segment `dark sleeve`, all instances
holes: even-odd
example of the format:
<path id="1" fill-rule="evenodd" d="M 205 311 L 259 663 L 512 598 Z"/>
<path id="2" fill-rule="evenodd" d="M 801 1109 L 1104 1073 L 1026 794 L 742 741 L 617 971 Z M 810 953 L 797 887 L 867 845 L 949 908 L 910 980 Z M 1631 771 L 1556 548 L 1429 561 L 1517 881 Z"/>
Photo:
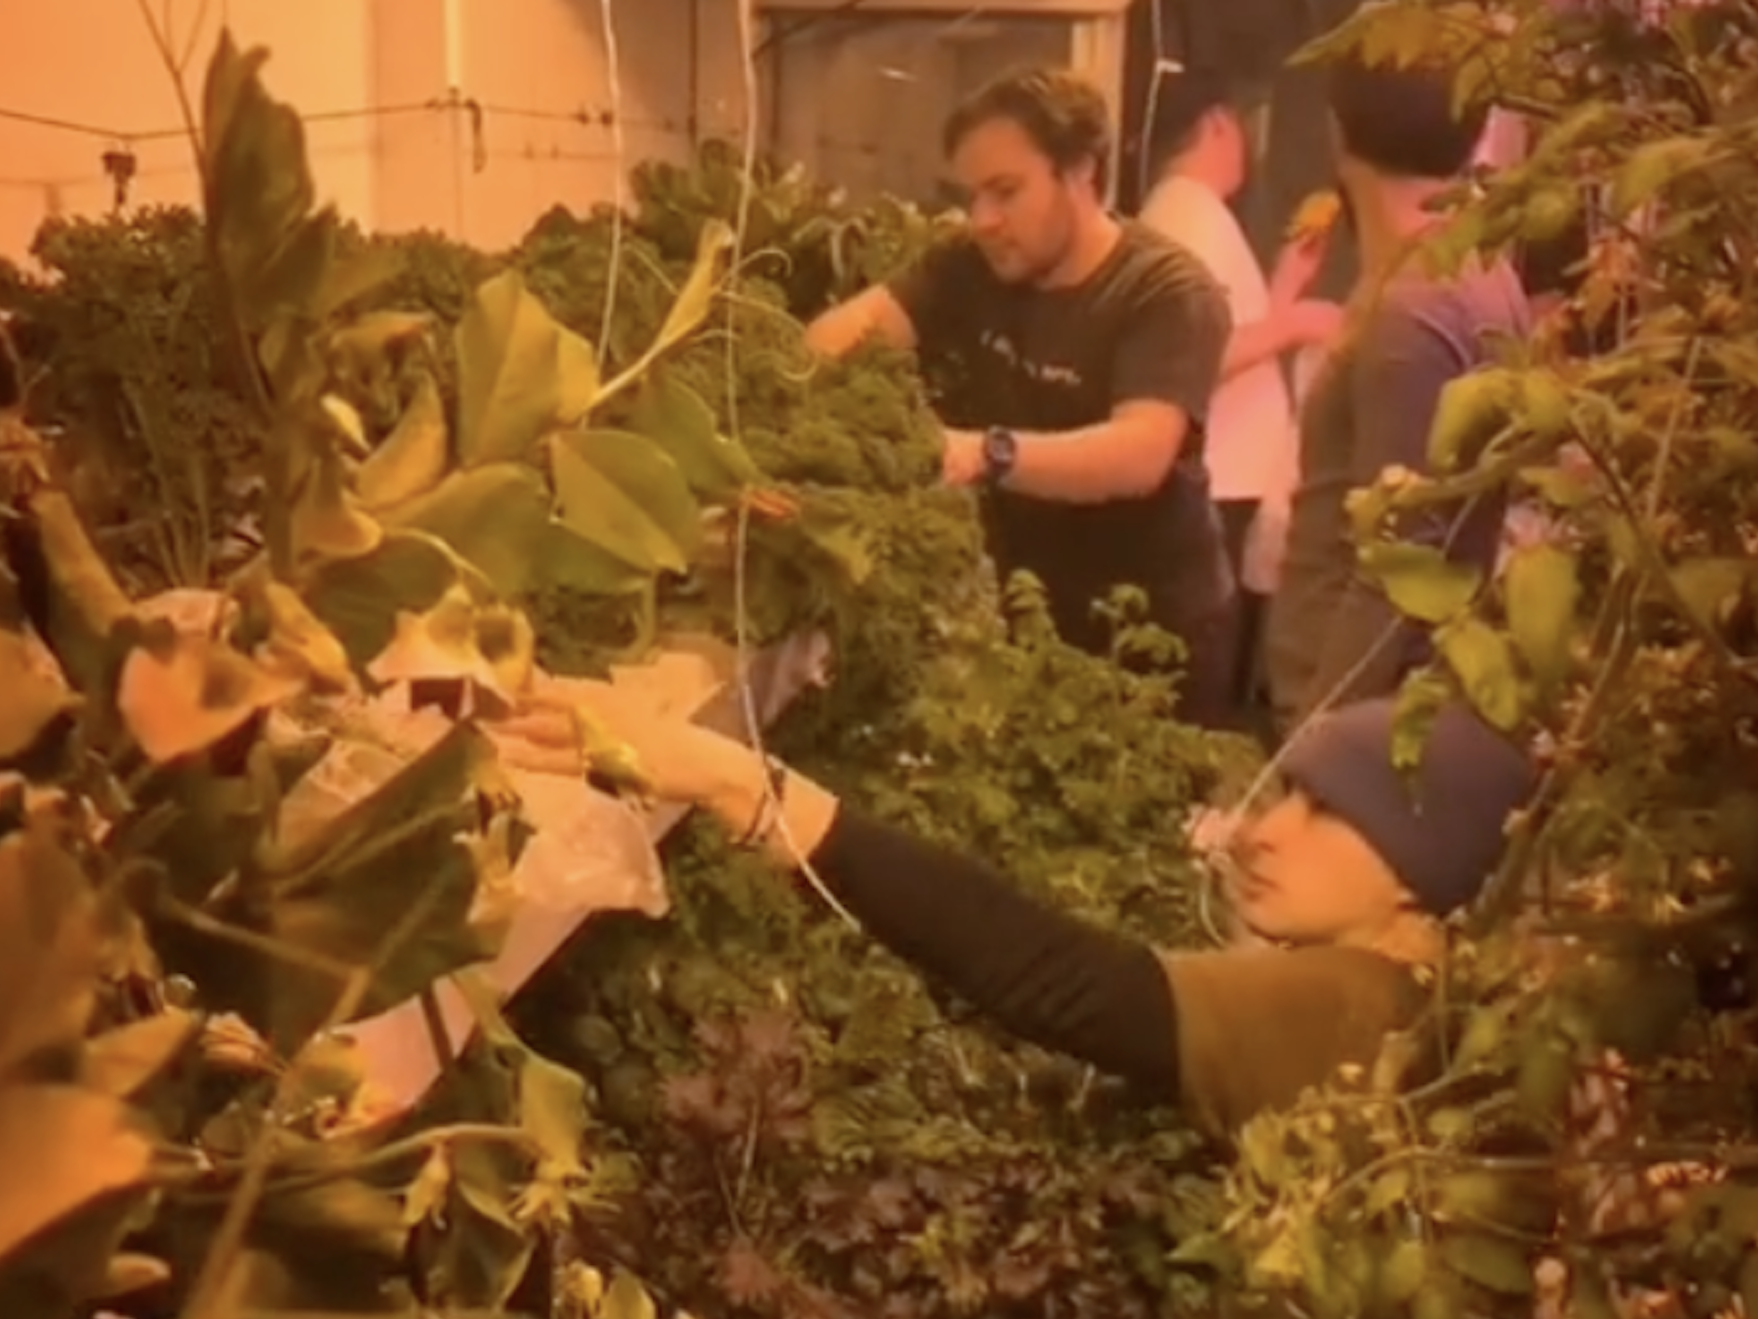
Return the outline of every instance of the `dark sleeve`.
<path id="1" fill-rule="evenodd" d="M 1135 299 L 1121 329 L 1114 358 L 1112 405 L 1145 400 L 1170 403 L 1199 423 L 1205 421 L 1233 325 L 1224 290 L 1193 255 L 1182 252 L 1158 254 Z"/>
<path id="2" fill-rule="evenodd" d="M 981 255 L 967 238 L 957 237 L 934 244 L 904 271 L 890 280 L 886 286 L 908 317 L 920 343 L 934 345 L 954 338 L 974 299 L 980 297 Z"/>
<path id="3" fill-rule="evenodd" d="M 876 940 L 1020 1038 L 1077 1058 L 1138 1085 L 1159 1099 L 1178 1095 L 1177 1018 L 1170 985 L 1158 956 L 1149 946 L 1100 929 L 1036 903 L 987 866 L 867 818 L 844 806 L 810 860 L 815 873 Z"/>
<path id="4" fill-rule="evenodd" d="M 1353 359 L 1349 385 L 1355 427 L 1351 485 L 1371 486 L 1386 467 L 1395 465 L 1426 471 L 1429 435 L 1443 389 L 1469 368 L 1460 344 L 1435 320 L 1401 303 L 1387 303 L 1364 332 Z M 1382 695 L 1393 690 L 1423 644 L 1416 625 L 1405 622 L 1375 585 L 1357 573 L 1329 624 L 1308 690 L 1314 702 L 1337 692 L 1336 704 Z M 1399 539 L 1439 546 L 1445 542 L 1457 509 L 1433 508 L 1399 524 Z M 1389 628 L 1403 628 L 1410 634 L 1382 642 Z"/>

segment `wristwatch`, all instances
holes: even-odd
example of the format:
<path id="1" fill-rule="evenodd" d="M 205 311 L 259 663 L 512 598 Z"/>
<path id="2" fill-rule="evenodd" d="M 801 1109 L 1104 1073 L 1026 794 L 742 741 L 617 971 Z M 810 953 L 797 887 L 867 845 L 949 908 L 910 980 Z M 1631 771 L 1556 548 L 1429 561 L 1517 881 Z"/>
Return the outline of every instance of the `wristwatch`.
<path id="1" fill-rule="evenodd" d="M 1017 460 L 1019 438 L 1010 430 L 1003 427 L 992 427 L 984 431 L 982 453 L 984 464 L 984 482 L 991 487 L 1001 484 L 1011 472 Z"/>

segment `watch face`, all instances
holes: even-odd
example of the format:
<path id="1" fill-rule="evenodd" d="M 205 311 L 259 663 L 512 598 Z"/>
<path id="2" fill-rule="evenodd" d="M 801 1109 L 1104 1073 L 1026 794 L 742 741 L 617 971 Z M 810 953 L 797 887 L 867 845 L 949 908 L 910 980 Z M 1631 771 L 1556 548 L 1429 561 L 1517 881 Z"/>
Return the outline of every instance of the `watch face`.
<path id="1" fill-rule="evenodd" d="M 1012 466 L 1016 454 L 1017 444 L 1016 438 L 1011 432 L 1004 429 L 997 428 L 986 431 L 984 445 L 985 461 L 992 472 L 1003 473 Z"/>

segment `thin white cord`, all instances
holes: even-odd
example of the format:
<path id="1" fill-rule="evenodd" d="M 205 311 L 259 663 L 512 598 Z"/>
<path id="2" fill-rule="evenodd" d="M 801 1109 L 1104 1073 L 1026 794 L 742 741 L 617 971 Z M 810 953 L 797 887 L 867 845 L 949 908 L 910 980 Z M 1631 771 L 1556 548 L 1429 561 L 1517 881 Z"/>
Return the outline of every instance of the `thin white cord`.
<path id="1" fill-rule="evenodd" d="M 735 673 L 747 738 L 758 755 L 767 760 L 762 721 L 751 679 L 751 652 L 746 609 L 749 501 L 741 498 L 736 512 L 734 553 Z M 759 106 L 753 52 L 754 25 L 752 12 L 754 0 L 737 0 L 744 111 L 745 150 L 731 267 L 736 272 L 742 259 L 756 169 Z M 767 774 L 764 778 L 765 805 L 775 822 L 774 827 L 795 866 L 824 900 L 850 927 L 859 930 L 861 924 L 834 895 L 815 870 L 791 832 L 775 785 Z M 735 322 L 736 306 L 729 301 L 725 367 L 729 437 L 738 443 L 740 434 Z"/>
<path id="2" fill-rule="evenodd" d="M 613 214 L 602 319 L 596 347 L 597 366 L 601 377 L 606 369 L 618 284 L 622 251 L 626 191 L 622 85 L 620 73 L 620 55 L 613 12 L 614 0 L 600 0 L 602 36 L 608 68 L 607 81 L 612 103 L 611 133 L 613 165 Z"/>

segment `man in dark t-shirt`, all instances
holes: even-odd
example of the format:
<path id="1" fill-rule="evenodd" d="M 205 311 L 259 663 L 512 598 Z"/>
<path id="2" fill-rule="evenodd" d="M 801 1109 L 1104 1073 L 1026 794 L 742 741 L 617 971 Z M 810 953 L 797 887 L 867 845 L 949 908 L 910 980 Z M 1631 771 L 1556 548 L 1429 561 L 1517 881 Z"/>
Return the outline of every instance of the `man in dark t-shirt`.
<path id="1" fill-rule="evenodd" d="M 982 488 L 989 550 L 1003 576 L 1025 569 L 1044 582 L 1059 635 L 1085 650 L 1108 653 L 1111 629 L 1092 607 L 1121 585 L 1144 592 L 1151 621 L 1180 637 L 1188 653 L 1179 701 L 1182 718 L 1211 728 L 1230 725 L 1235 592 L 1204 470 L 1201 431 L 1231 327 L 1224 294 L 1196 257 L 1165 238 L 1109 214 L 1102 201 L 1109 150 L 1108 112 L 1098 91 L 1063 71 L 1033 71 L 994 82 L 953 113 L 943 145 L 969 201 L 968 231 L 934 249 L 900 277 L 834 308 L 808 327 L 808 343 L 821 352 L 839 356 L 870 336 L 919 351 L 945 430 L 943 473 L 948 482 Z"/>

